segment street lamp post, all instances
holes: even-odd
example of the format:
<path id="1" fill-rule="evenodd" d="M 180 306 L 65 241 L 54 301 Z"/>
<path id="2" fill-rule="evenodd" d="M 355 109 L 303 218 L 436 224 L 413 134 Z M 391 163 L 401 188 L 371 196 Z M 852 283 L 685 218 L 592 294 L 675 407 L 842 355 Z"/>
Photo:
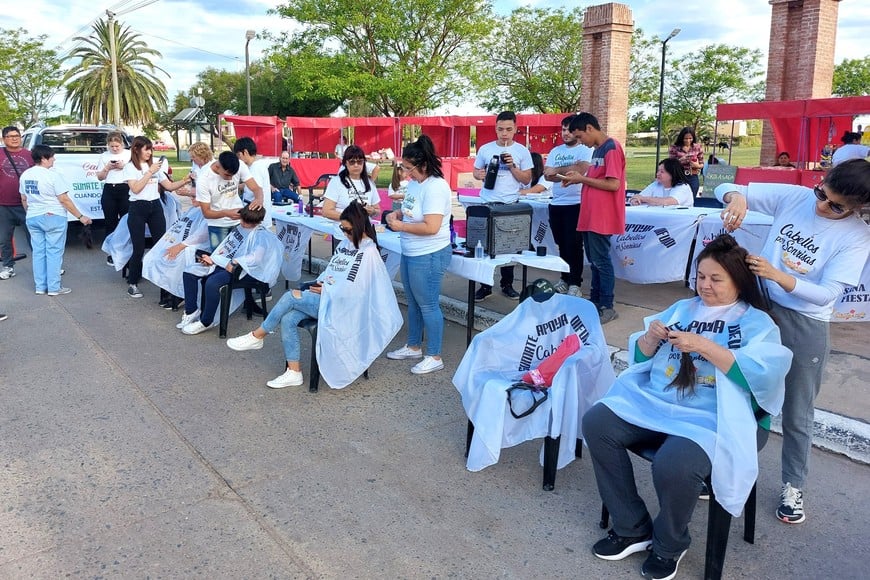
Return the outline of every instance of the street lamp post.
<path id="1" fill-rule="evenodd" d="M 251 91 L 250 74 L 249 51 L 249 42 L 255 37 L 256 33 L 254 30 L 247 30 L 245 36 L 246 40 L 245 47 L 245 63 L 246 85 L 247 111 L 249 117 L 252 113 L 251 108 Z"/>
<path id="2" fill-rule="evenodd" d="M 120 127 L 120 114 L 119 91 L 117 68 L 116 42 L 114 24 L 115 13 L 108 10 L 106 12 L 108 21 L 110 50 L 112 90 L 113 101 L 112 114 L 112 122 L 116 127 Z"/>
<path id="3" fill-rule="evenodd" d="M 658 105 L 658 124 L 657 131 L 656 154 L 656 166 L 657 168 L 660 160 L 660 150 L 662 129 L 663 117 L 663 102 L 664 80 L 666 57 L 666 45 L 668 41 L 680 33 L 681 28 L 675 28 L 662 42 L 662 55 L 660 75 L 660 89 Z"/>

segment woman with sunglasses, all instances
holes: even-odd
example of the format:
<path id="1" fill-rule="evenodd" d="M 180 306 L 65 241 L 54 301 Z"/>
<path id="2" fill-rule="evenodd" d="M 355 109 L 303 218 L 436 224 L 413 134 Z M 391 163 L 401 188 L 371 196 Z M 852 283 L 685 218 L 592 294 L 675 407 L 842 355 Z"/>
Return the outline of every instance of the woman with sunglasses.
<path id="1" fill-rule="evenodd" d="M 388 359 L 423 359 L 410 370 L 415 374 L 427 374 L 444 368 L 441 353 L 444 322 L 439 300 L 442 280 L 452 256 L 449 225 L 452 192 L 442 173 L 441 162 L 435 152 L 434 145 L 428 136 L 422 134 L 419 139 L 404 148 L 402 162 L 406 175 L 410 180 L 401 209 L 387 214 L 387 222 L 390 228 L 400 234 L 402 254 L 400 268 L 401 276 L 408 303 L 408 339 L 404 346 L 387 354 Z M 423 334 L 426 338 L 425 357 L 423 350 Z"/>
<path id="2" fill-rule="evenodd" d="M 325 191 L 322 211 L 322 215 L 328 219 L 339 220 L 342 211 L 354 201 L 362 205 L 369 216 L 380 216 L 380 200 L 376 185 L 369 175 L 366 166 L 365 154 L 362 148 L 356 145 L 350 145 L 344 150 L 341 168 L 337 176 L 331 179 Z"/>
<path id="3" fill-rule="evenodd" d="M 726 229 L 732 231 L 739 227 L 750 208 L 773 216 L 773 224 L 760 254 L 746 256 L 750 270 L 764 280 L 772 303 L 771 315 L 780 327 L 783 343 L 795 353 L 786 381 L 786 391 L 782 414 L 783 443 L 782 448 L 782 496 L 776 515 L 784 523 L 797 524 L 804 522 L 803 492 L 806 481 L 813 433 L 814 399 L 818 395 L 830 348 L 829 323 L 834 304 L 846 287 L 857 285 L 870 249 L 870 228 L 858 216 L 860 209 L 870 203 L 870 162 L 859 159 L 842 163 L 828 172 L 823 183 L 812 189 L 799 186 L 762 183 L 753 183 L 746 187 L 723 183 L 715 189 L 716 198 L 727 204 L 721 215 Z"/>
<path id="4" fill-rule="evenodd" d="M 341 388 L 353 382 L 381 353 L 401 328 L 402 320 L 388 274 L 377 245 L 377 234 L 363 206 L 353 201 L 340 215 L 340 228 L 346 237 L 336 249 L 327 266 L 314 283 L 304 290 L 287 291 L 274 306 L 262 324 L 254 331 L 227 341 L 227 347 L 237 351 L 261 349 L 266 336 L 280 327 L 286 362 L 286 372 L 265 384 L 274 389 L 302 385 L 304 381 L 300 365 L 301 350 L 298 323 L 305 318 L 318 318 L 316 351 L 322 377 L 333 388 Z M 328 357 L 329 364 L 324 364 L 323 353 Z"/>

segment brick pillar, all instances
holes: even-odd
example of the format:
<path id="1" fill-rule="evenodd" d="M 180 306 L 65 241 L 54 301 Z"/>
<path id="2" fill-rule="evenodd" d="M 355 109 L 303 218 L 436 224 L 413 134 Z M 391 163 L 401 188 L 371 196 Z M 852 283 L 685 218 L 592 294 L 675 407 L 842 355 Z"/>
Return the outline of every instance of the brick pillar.
<path id="1" fill-rule="evenodd" d="M 588 7 L 584 12 L 582 56 L 583 68 L 581 83 L 580 110 L 588 112 L 597 117 L 604 132 L 624 144 L 626 139 L 629 83 L 629 69 L 633 28 L 632 12 L 628 6 L 616 2 Z"/>
<path id="2" fill-rule="evenodd" d="M 826 98 L 831 96 L 839 0 L 769 0 L 772 10 L 766 91 L 765 99 L 770 101 Z M 768 165 L 775 161 L 775 143 L 770 125 L 765 121 L 762 140 L 761 165 Z"/>

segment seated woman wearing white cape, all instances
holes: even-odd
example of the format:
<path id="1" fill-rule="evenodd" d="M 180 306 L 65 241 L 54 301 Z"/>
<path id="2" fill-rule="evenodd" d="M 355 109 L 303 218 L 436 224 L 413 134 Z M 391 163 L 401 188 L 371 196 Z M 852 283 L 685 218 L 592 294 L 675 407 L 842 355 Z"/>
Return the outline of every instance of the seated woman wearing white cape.
<path id="1" fill-rule="evenodd" d="M 286 292 L 274 306 L 262 325 L 254 331 L 227 341 L 227 347 L 237 351 L 261 349 L 266 335 L 280 327 L 287 365 L 286 372 L 265 384 L 272 389 L 303 385 L 300 361 L 301 347 L 297 323 L 306 318 L 318 318 L 316 352 L 322 377 L 331 388 L 343 388 L 358 378 L 389 344 L 402 326 L 402 319 L 389 276 L 378 249 L 376 233 L 363 206 L 353 201 L 340 215 L 340 228 L 347 238 L 340 243 L 326 268 L 307 291 L 294 290 Z"/>
<path id="2" fill-rule="evenodd" d="M 202 254 L 198 263 L 188 268 L 183 274 L 185 313 L 177 327 L 185 334 L 192 335 L 201 333 L 217 325 L 215 318 L 220 301 L 220 288 L 230 282 L 235 269 L 241 267 L 244 271 L 239 283 L 244 286 L 248 280 L 251 288 L 258 282 L 273 286 L 279 274 L 282 257 L 282 247 L 276 236 L 262 224 L 267 211 L 261 207 L 255 210 L 246 205 L 238 211 L 241 221 L 214 250 L 211 255 Z M 205 278 L 201 311 L 197 303 L 201 278 Z"/>

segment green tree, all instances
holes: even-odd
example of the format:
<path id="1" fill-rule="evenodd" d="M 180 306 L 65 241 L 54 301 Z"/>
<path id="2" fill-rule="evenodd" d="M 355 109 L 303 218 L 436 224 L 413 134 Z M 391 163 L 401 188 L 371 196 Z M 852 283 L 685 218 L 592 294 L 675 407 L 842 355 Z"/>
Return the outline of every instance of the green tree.
<path id="1" fill-rule="evenodd" d="M 469 75 L 478 93 L 484 96 L 481 106 L 491 111 L 532 109 L 543 114 L 578 110 L 582 69 L 581 63 L 583 10 L 579 8 L 567 9 L 546 9 L 521 7 L 514 10 L 506 20 L 491 29 L 487 37 L 473 48 L 475 66 Z"/>
<path id="2" fill-rule="evenodd" d="M 630 70 L 629 75 L 629 109 L 645 106 L 657 106 L 659 90 L 661 45 L 658 39 L 646 37 L 644 31 L 640 28 L 636 28 L 632 36 Z"/>
<path id="3" fill-rule="evenodd" d="M 702 133 L 715 120 L 715 107 L 720 102 L 761 100 L 763 96 L 764 85 L 760 51 L 721 44 L 705 46 L 685 56 L 672 59 L 666 70 L 665 119 L 666 133 L 671 133 L 683 126 L 691 126 Z"/>
<path id="4" fill-rule="evenodd" d="M 158 111 L 167 110 L 167 98 L 165 85 L 157 76 L 158 72 L 169 75 L 153 63 L 152 58 L 162 57 L 161 53 L 151 48 L 127 26 L 123 27 L 115 20 L 114 27 L 121 122 L 133 124 L 146 124 L 156 119 Z M 66 86 L 66 102 L 70 102 L 72 110 L 86 122 L 95 123 L 111 121 L 113 108 L 112 72 L 109 30 L 107 22 L 101 19 L 94 24 L 91 36 L 73 38 L 80 45 L 70 51 L 67 59 L 80 59 L 68 72 L 64 78 Z"/>
<path id="5" fill-rule="evenodd" d="M 865 96 L 870 95 L 870 56 L 866 56 L 862 59 L 847 59 L 835 66 L 833 74 L 833 85 L 832 94 L 839 97 L 852 96 Z"/>
<path id="6" fill-rule="evenodd" d="M 59 58 L 55 50 L 44 48 L 46 34 L 31 38 L 25 29 L 0 29 L 0 91 L 6 106 L 0 105 L 0 111 L 6 110 L 5 117 L 11 121 L 20 121 L 27 125 L 34 123 L 57 108 L 49 104 L 60 86 L 63 75 Z"/>
<path id="7" fill-rule="evenodd" d="M 302 31 L 295 40 L 312 49 L 305 53 L 308 62 L 316 66 L 293 69 L 300 85 L 312 85 L 319 80 L 327 80 L 326 96 L 347 99 L 358 97 L 365 99 L 384 115 L 412 115 L 444 104 L 463 92 L 462 76 L 471 65 L 468 49 L 486 35 L 491 26 L 492 7 L 490 0 L 418 0 L 414 2 L 395 0 L 295 0 L 278 6 L 275 13 L 302 23 Z M 282 47 L 276 46 L 273 52 L 282 53 Z"/>

